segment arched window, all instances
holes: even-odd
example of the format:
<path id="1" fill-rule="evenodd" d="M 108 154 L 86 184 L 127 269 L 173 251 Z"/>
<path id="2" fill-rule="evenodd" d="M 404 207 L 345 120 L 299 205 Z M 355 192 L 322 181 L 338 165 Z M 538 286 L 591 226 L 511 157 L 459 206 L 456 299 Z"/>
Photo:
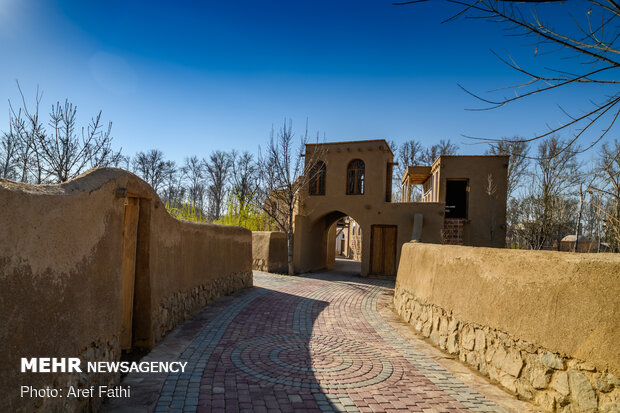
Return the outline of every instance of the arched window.
<path id="1" fill-rule="evenodd" d="M 359 159 L 355 159 L 350 162 L 347 168 L 347 189 L 346 191 L 347 195 L 359 195 L 364 194 L 365 178 L 365 165 L 363 161 Z"/>
<path id="2" fill-rule="evenodd" d="M 325 164 L 321 160 L 314 165 L 310 171 L 310 175 L 309 190 L 310 195 L 325 195 L 326 173 L 326 168 Z"/>

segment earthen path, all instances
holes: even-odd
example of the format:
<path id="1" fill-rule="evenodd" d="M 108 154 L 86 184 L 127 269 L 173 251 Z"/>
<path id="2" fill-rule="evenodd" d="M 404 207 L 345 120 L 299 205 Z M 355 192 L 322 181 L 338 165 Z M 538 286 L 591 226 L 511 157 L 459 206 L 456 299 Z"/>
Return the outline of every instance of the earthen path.
<path id="1" fill-rule="evenodd" d="M 424 341 L 398 319 L 390 308 L 394 281 L 363 279 L 355 276 L 353 264 L 341 261 L 338 270 L 298 277 L 292 277 L 254 272 L 254 287 L 221 299 L 172 332 L 144 359 L 158 361 L 188 361 L 186 373 L 169 375 L 137 374 L 125 377 L 122 384 L 131 386 L 131 398 L 110 400 L 103 411 L 162 412 L 385 412 L 536 411 L 528 404 L 517 400 L 456 361 L 450 359 Z"/>

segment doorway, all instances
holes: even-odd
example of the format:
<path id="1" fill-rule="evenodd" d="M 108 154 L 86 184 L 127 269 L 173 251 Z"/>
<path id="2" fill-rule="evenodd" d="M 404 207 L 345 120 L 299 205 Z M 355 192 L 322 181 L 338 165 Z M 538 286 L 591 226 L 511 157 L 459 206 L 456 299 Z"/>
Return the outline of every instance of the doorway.
<path id="1" fill-rule="evenodd" d="M 371 241 L 370 272 L 371 275 L 395 275 L 396 265 L 397 225 L 371 225 Z"/>
<path id="2" fill-rule="evenodd" d="M 132 345 L 133 307 L 134 301 L 134 292 L 136 273 L 136 267 L 138 230 L 140 206 L 139 198 L 128 196 L 125 202 L 122 249 L 121 274 L 122 316 L 120 342 L 122 351 L 131 349 Z"/>
<path id="3" fill-rule="evenodd" d="M 128 352 L 138 348 L 151 348 L 151 328 L 149 254 L 150 224 L 150 200 L 128 194 L 125 200 L 122 239 L 121 274 L 121 288 L 122 304 L 120 342 L 122 352 Z"/>
<path id="4" fill-rule="evenodd" d="M 469 188 L 468 184 L 468 180 L 446 180 L 446 211 L 445 218 L 454 218 L 467 219 L 467 196 Z"/>

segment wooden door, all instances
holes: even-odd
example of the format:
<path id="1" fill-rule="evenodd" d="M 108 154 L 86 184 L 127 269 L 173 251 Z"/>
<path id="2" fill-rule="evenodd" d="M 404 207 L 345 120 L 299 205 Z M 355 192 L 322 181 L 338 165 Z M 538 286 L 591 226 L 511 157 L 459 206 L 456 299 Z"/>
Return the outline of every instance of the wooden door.
<path id="1" fill-rule="evenodd" d="M 133 306 L 136 264 L 137 241 L 139 213 L 139 198 L 133 197 L 128 197 L 126 202 L 124 216 L 123 237 L 121 271 L 122 307 L 122 319 L 120 340 L 121 344 L 121 349 L 126 350 L 132 348 L 132 336 Z"/>
<path id="2" fill-rule="evenodd" d="M 396 250 L 397 226 L 391 225 L 371 225 L 371 249 L 370 274 L 381 275 L 394 275 L 396 268 Z"/>

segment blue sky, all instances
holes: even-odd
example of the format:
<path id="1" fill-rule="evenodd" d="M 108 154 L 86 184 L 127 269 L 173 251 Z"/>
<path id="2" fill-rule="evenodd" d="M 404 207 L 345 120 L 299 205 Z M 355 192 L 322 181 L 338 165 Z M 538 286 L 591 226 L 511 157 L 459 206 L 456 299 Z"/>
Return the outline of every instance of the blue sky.
<path id="1" fill-rule="evenodd" d="M 292 118 L 294 129 L 301 134 L 307 117 L 312 135 L 318 131 L 327 141 L 386 138 L 399 142 L 413 138 L 429 145 L 440 139 L 452 139 L 467 154 L 483 153 L 485 146 L 473 145 L 461 135 L 488 137 L 530 135 L 567 119 L 555 104 L 560 103 L 576 110 L 588 108 L 583 90 L 570 89 L 548 96 L 542 96 L 500 109 L 478 113 L 464 110 L 482 105 L 458 87 L 458 83 L 478 93 L 518 83 L 524 79 L 498 61 L 489 49 L 505 54 L 508 50 L 521 62 L 541 66 L 546 62 L 534 59 L 534 46 L 521 38 L 505 37 L 500 25 L 468 20 L 440 23 L 454 11 L 438 6 L 441 2 L 411 6 L 392 6 L 390 1 L 241 1 L 231 2 L 195 1 L 67 1 L 1 0 L 0 5 L 0 95 L 4 100 L 0 114 L 0 130 L 7 130 L 8 99 L 19 99 L 14 80 L 18 79 L 30 101 L 38 84 L 44 92 L 42 111 L 46 113 L 53 102 L 67 98 L 78 106 L 78 115 L 84 125 L 101 108 L 104 119 L 113 121 L 114 143 L 129 155 L 152 148 L 161 149 L 168 158 L 181 162 L 186 155 L 205 156 L 214 149 L 255 150 L 266 142 L 272 125 L 279 126 L 284 118 Z"/>

